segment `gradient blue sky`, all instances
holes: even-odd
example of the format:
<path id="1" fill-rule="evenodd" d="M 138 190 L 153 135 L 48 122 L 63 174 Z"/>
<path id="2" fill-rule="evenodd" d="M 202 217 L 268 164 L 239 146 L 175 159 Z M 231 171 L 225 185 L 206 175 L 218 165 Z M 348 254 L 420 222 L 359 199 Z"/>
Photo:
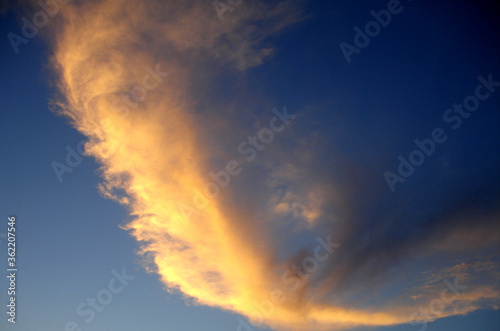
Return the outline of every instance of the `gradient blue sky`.
<path id="1" fill-rule="evenodd" d="M 369 210 L 402 204 L 415 214 L 437 215 L 449 204 L 454 206 L 474 195 L 480 199 L 485 193 L 484 210 L 498 203 L 500 166 L 500 93 L 495 93 L 456 131 L 446 129 L 449 137 L 423 165 L 392 195 L 382 175 L 385 170 L 396 171 L 398 154 L 407 155 L 414 149 L 413 140 L 427 138 L 435 127 L 443 127 L 442 114 L 449 107 L 473 92 L 479 75 L 493 74 L 494 79 L 500 80 L 498 8 L 485 2 L 450 1 L 436 3 L 427 1 L 402 2 L 405 9 L 348 64 L 339 48 L 339 41 L 352 42 L 355 27 L 370 21 L 369 11 L 383 9 L 388 1 L 317 1 L 301 4 L 306 18 L 266 41 L 276 49 L 273 57 L 243 73 L 229 70 L 211 77 L 214 87 L 204 89 L 206 103 L 192 112 L 203 112 L 223 104 L 246 105 L 264 122 L 270 115 L 270 106 L 280 108 L 284 105 L 293 113 L 301 113 L 293 133 L 304 137 L 315 131 L 320 134 L 321 164 L 332 165 L 330 176 L 351 180 L 357 177 L 345 170 L 345 164 L 355 164 L 366 178 L 345 186 L 355 191 L 367 186 L 382 187 L 380 205 Z M 1 115 L 0 173 L 2 220 L 0 233 L 6 233 L 7 216 L 17 216 L 18 256 L 18 323 L 7 323 L 4 311 L 0 320 L 0 330 L 24 330 L 51 331 L 63 330 L 67 321 L 75 321 L 84 330 L 236 330 L 238 314 L 210 307 L 187 304 L 180 294 L 167 293 L 157 274 L 146 273 L 136 252 L 140 246 L 130 234 L 119 227 L 132 219 L 124 207 L 101 196 L 96 188 L 100 180 L 95 159 L 88 156 L 59 182 L 50 164 L 54 161 L 64 163 L 66 145 L 75 148 L 85 137 L 68 124 L 67 119 L 51 112 L 48 105 L 54 90 L 48 58 L 51 50 L 40 36 L 33 38 L 15 54 L 6 36 L 10 32 L 20 33 L 20 25 L 14 11 L 8 11 L 1 21 L 0 101 Z M 88 325 L 74 310 L 79 304 L 105 287 L 112 277 L 111 270 L 124 268 L 136 278 Z M 428 324 L 426 330 L 499 330 L 500 311 L 479 310 L 463 316 L 447 317 Z M 387 238 L 397 239 L 401 234 L 418 231 L 414 222 L 406 228 L 393 228 Z M 401 325 L 371 329 L 381 331 L 417 331 L 418 326 Z M 245 137 L 231 131 L 227 150 L 233 149 Z M 0 302 L 7 303 L 7 281 L 3 276 L 0 281 Z M 315 236 L 305 234 L 285 249 L 293 250 Z M 7 261 L 6 241 L 1 238 L 0 261 Z M 280 153 L 271 150 L 258 155 L 264 163 L 271 153 Z M 197 90 L 209 78 L 201 77 L 192 89 Z M 205 9 L 213 12 L 213 21 L 219 19 L 208 1 Z M 377 227 L 373 220 L 373 228 L 365 227 L 367 237 Z M 246 10 L 244 1 L 233 13 Z M 498 260 L 498 249 L 492 260 Z M 244 183 L 235 183 L 240 190 Z"/>

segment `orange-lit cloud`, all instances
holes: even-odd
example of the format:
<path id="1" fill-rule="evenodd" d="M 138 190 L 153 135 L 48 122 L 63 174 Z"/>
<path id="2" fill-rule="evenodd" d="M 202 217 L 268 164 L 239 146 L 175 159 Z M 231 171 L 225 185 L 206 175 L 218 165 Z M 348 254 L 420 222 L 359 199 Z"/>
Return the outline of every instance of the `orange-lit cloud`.
<path id="1" fill-rule="evenodd" d="M 240 313 L 252 319 L 255 324 L 263 323 L 284 330 L 317 330 L 406 323 L 417 308 L 426 306 L 442 289 L 437 285 L 417 301 L 409 289 L 387 296 L 380 289 L 390 288 L 392 280 L 401 281 L 401 274 L 380 273 L 378 268 L 392 268 L 381 259 L 382 254 L 392 257 L 395 252 L 389 247 L 369 247 L 359 232 L 365 225 L 352 223 L 356 217 L 348 191 L 342 191 L 336 183 L 325 184 L 310 167 L 313 157 L 307 145 L 299 146 L 289 154 L 298 155 L 296 165 L 270 162 L 272 170 L 264 174 L 263 187 L 270 192 L 262 195 L 269 203 L 258 211 L 237 202 L 237 186 L 248 182 L 253 164 L 244 169 L 241 181 L 212 198 L 203 196 L 214 156 L 220 156 L 227 147 L 208 145 L 211 133 L 220 129 L 232 136 L 238 126 L 210 111 L 199 113 L 193 110 L 202 102 L 203 89 L 210 90 L 210 77 L 217 68 L 242 72 L 262 63 L 273 55 L 273 47 L 264 41 L 300 19 L 299 11 L 285 2 L 272 6 L 256 2 L 242 4 L 221 22 L 209 2 L 108 0 L 104 1 L 83 1 L 61 7 L 61 21 L 54 25 L 51 42 L 54 48 L 52 64 L 58 75 L 58 85 L 61 96 L 56 102 L 61 112 L 70 119 L 75 127 L 90 139 L 84 149 L 100 163 L 103 182 L 100 186 L 102 194 L 123 204 L 130 210 L 133 220 L 124 226 L 141 244 L 141 255 L 153 262 L 148 266 L 159 275 L 167 290 L 178 290 L 195 303 L 213 306 Z M 487 292 L 494 299 L 498 299 L 498 288 L 470 286 L 454 304 L 469 303 L 462 306 L 451 306 L 433 318 L 474 311 Z M 295 235 L 316 233 L 306 249 L 301 249 L 266 234 L 278 228 L 289 215 L 302 225 L 280 234 L 281 238 L 291 238 Z M 341 244 L 333 253 L 313 240 L 318 236 L 326 240 L 328 234 L 321 230 L 326 218 L 334 214 L 334 241 Z M 294 265 L 305 261 L 315 266 L 305 282 Z M 454 243 L 463 236 L 457 230 L 443 234 L 443 243 Z M 411 254 L 407 248 L 403 251 L 414 259 L 425 254 Z M 272 300 L 278 292 L 286 297 L 282 300 Z M 427 245 L 438 245 L 430 237 Z M 247 200 L 260 201 L 256 194 Z M 363 300 L 356 300 L 364 290 Z M 383 225 L 376 230 L 383 232 Z"/>

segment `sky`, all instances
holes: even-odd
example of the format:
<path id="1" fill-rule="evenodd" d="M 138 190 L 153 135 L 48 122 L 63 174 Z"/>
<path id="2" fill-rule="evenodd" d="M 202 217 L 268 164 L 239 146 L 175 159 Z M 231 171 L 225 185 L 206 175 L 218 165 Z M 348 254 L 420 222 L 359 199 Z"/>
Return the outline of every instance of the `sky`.
<path id="1" fill-rule="evenodd" d="M 497 330 L 500 323 L 500 60 L 498 6 L 486 1 L 447 0 L 319 1 L 44 0 L 1 3 L 0 115 L 0 196 L 2 215 L 0 226 L 0 258 L 4 276 L 0 278 L 0 296 L 3 307 L 0 330 L 75 331 L 145 330 L 312 331 L 354 330 L 358 331 Z M 15 217 L 16 252 L 15 295 L 8 294 L 8 222 Z M 15 297 L 15 320 L 6 306 Z"/>

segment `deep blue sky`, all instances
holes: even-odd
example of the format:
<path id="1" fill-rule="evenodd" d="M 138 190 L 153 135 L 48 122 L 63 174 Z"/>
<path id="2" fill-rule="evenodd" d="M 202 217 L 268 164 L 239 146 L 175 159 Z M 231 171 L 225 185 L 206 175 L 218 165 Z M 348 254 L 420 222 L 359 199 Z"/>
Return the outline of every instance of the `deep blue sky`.
<path id="1" fill-rule="evenodd" d="M 338 154 L 344 160 L 360 164 L 369 178 L 365 184 L 383 188 L 380 199 L 392 207 L 407 200 L 417 210 L 432 209 L 432 202 L 446 201 L 445 196 L 469 187 L 493 187 L 493 200 L 498 199 L 500 148 L 500 92 L 493 93 L 455 132 L 441 120 L 445 110 L 474 91 L 478 77 L 493 74 L 494 80 L 500 81 L 498 13 L 493 5 L 450 0 L 437 3 L 426 1 L 402 1 L 404 8 L 380 34 L 348 64 L 339 47 L 341 40 L 352 44 L 355 26 L 362 26 L 371 19 L 369 11 L 383 9 L 388 1 L 315 1 L 304 5 L 307 18 L 267 41 L 276 47 L 276 55 L 261 65 L 247 70 L 243 79 L 236 73 L 217 76 L 214 86 L 225 86 L 226 97 L 241 103 L 248 97 L 263 95 L 278 107 L 285 105 L 294 110 L 308 109 L 296 131 L 307 133 L 317 130 L 323 138 L 323 146 L 331 151 L 322 155 L 323 164 L 336 164 Z M 72 128 L 66 119 L 51 112 L 48 104 L 54 89 L 50 84 L 49 49 L 40 37 L 33 38 L 15 54 L 6 36 L 10 32 L 20 33 L 20 26 L 12 10 L 1 20 L 0 103 L 1 202 L 2 218 L 0 233 L 6 233 L 7 216 L 17 216 L 18 254 L 18 324 L 10 325 L 2 311 L 0 330 L 62 331 L 67 321 L 75 321 L 85 330 L 236 330 L 238 315 L 213 308 L 187 305 L 180 294 L 167 294 L 156 274 L 145 272 L 136 253 L 139 244 L 126 232 L 118 227 L 131 219 L 123 207 L 100 196 L 96 188 L 100 180 L 95 159 L 87 157 L 59 182 L 51 166 L 52 161 L 64 163 L 67 145 L 74 149 L 85 137 Z M 428 138 L 436 127 L 444 128 L 449 137 L 404 184 L 397 184 L 397 196 L 391 194 L 383 176 L 385 170 L 396 172 L 398 155 L 407 156 L 415 147 L 413 140 Z M 124 268 L 136 278 L 88 325 L 74 311 L 79 304 L 105 287 L 112 277 L 111 270 Z M 428 324 L 428 330 L 498 330 L 500 315 L 499 311 L 477 311 L 464 316 L 449 317 Z M 419 330 L 414 325 L 374 328 L 380 331 Z M 3 276 L 0 282 L 0 302 L 5 303 L 7 282 Z M 0 261 L 7 261 L 5 240 L 1 237 Z M 261 114 L 269 110 L 256 108 L 254 113 Z M 338 176 L 343 166 L 331 171 Z M 234 10 L 244 10 L 244 3 Z"/>

